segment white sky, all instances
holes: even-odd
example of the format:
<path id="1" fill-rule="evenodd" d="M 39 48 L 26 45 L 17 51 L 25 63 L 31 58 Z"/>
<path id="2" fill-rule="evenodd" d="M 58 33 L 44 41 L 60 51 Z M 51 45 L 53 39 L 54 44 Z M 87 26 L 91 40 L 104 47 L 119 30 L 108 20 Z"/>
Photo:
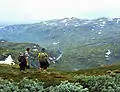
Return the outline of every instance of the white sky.
<path id="1" fill-rule="evenodd" d="M 42 20 L 58 19 L 68 17 L 86 18 L 91 19 L 91 18 L 106 17 L 119 17 L 120 15 L 120 0 L 0 0 L 0 23 L 24 23 L 35 22 L 39 22 Z"/>

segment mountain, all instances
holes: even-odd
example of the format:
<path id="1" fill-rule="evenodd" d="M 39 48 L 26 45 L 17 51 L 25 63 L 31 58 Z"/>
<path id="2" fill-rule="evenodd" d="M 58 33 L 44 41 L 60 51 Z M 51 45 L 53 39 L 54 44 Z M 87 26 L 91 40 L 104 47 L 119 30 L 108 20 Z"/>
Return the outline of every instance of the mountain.
<path id="1" fill-rule="evenodd" d="M 56 64 L 55 68 L 56 67 L 62 69 L 74 70 L 84 68 L 88 68 L 96 66 L 100 66 L 112 63 L 110 64 L 119 62 L 120 56 L 120 48 L 119 50 L 120 44 L 120 18 L 101 18 L 90 20 L 84 19 L 80 19 L 73 17 L 72 18 L 56 19 L 47 21 L 43 21 L 39 23 L 29 24 L 12 25 L 2 26 L 0 28 L 0 39 L 4 39 L 8 41 L 19 42 L 33 42 L 39 44 L 40 46 L 44 46 L 52 50 L 56 50 L 56 48 L 59 48 L 63 50 L 63 56 L 60 63 Z"/>
<path id="2" fill-rule="evenodd" d="M 114 35 L 117 36 L 119 36 L 120 20 L 119 18 L 107 19 L 109 18 L 101 18 L 92 20 L 88 20 L 78 19 L 73 17 L 71 18 L 67 18 L 56 20 L 43 21 L 43 22 L 32 24 L 28 24 L 14 25 L 4 26 L 0 27 L 0 38 L 3 39 L 16 42 L 31 42 L 48 45 L 52 45 L 52 43 L 57 42 L 59 42 L 60 45 L 65 45 L 66 43 L 69 44 L 73 44 L 77 43 L 84 44 L 90 42 L 94 42 L 94 40 L 96 40 L 110 37 Z"/>

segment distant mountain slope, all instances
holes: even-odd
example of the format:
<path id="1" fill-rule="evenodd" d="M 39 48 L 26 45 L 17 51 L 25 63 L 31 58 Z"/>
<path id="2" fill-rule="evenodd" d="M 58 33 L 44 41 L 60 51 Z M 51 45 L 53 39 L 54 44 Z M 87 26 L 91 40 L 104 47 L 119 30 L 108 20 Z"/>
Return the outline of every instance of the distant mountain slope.
<path id="1" fill-rule="evenodd" d="M 39 23 L 33 24 L 26 24 L 16 25 L 2 26 L 0 29 L 0 38 L 3 39 L 11 41 L 20 42 L 33 42 L 41 44 L 50 45 L 52 45 L 52 43 L 57 42 L 59 41 L 59 45 L 64 46 L 72 44 L 80 43 L 81 44 L 88 43 L 96 41 L 100 39 L 112 37 L 115 38 L 115 37 L 120 35 L 120 19 L 118 18 L 109 19 L 107 18 L 101 18 L 93 20 L 88 20 L 78 19 L 73 17 L 71 18 L 67 18 L 56 20 L 44 21 Z"/>
<path id="2" fill-rule="evenodd" d="M 73 18 L 68 18 L 60 19 L 45 21 L 38 23 L 32 24 L 28 24 L 14 25 L 4 26 L 0 27 L 0 39 L 4 39 L 9 41 L 18 42 L 31 42 L 39 44 L 41 46 L 45 46 L 49 49 L 53 50 L 53 52 L 58 48 L 62 49 L 63 53 L 63 57 L 61 58 L 61 62 L 55 65 L 55 67 L 62 69 L 75 70 L 75 69 L 88 68 L 97 66 L 101 66 L 112 63 L 116 63 L 119 62 L 120 56 L 120 18 L 110 18 L 112 19 L 106 18 L 100 18 L 92 20 L 82 19 L 80 19 L 72 17 Z M 107 57 L 106 53 L 111 53 Z"/>

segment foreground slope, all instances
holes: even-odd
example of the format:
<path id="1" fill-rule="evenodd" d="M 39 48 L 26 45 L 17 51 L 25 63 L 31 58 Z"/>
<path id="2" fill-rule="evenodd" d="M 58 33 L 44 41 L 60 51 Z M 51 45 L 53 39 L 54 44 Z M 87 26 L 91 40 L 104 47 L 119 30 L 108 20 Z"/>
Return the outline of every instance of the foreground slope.
<path id="1" fill-rule="evenodd" d="M 17 65 L 9 66 L 11 65 L 0 65 L 0 77 L 4 79 L 10 80 L 13 79 L 15 81 L 19 81 L 23 79 L 25 77 L 29 79 L 37 79 L 43 82 L 45 82 L 45 85 L 48 86 L 59 84 L 62 81 L 68 80 L 70 82 L 75 82 L 77 81 L 75 77 L 76 75 L 78 76 L 82 75 L 87 76 L 92 76 L 96 75 L 94 76 L 104 75 L 108 75 L 113 72 L 114 73 L 120 73 L 120 64 L 118 64 L 116 65 L 106 66 L 102 67 L 87 69 L 83 69 L 76 71 L 70 72 L 57 70 L 50 68 L 48 68 L 47 72 L 41 72 L 37 69 L 30 68 L 32 69 L 28 70 L 24 71 L 26 72 L 20 72 L 19 70 L 19 66 Z"/>

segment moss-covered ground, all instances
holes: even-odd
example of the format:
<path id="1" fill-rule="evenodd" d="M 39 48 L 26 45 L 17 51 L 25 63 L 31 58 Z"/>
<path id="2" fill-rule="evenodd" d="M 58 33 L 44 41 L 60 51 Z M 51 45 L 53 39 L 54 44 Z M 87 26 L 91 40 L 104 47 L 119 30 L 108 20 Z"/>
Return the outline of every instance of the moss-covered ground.
<path id="1" fill-rule="evenodd" d="M 37 79 L 43 82 L 45 82 L 45 86 L 47 87 L 50 86 L 54 86 L 58 84 L 62 81 L 68 80 L 70 82 L 76 82 L 76 79 L 73 77 L 76 75 L 87 75 L 87 76 L 91 75 L 89 76 L 94 75 L 96 76 L 101 75 L 105 75 L 109 74 L 109 71 L 114 71 L 112 72 L 119 73 L 120 71 L 120 64 L 115 64 L 117 65 L 113 65 L 101 67 L 96 68 L 86 69 L 85 70 L 83 69 L 76 71 L 74 71 L 70 72 L 57 70 L 49 68 L 48 69 L 46 72 L 40 71 L 38 70 L 40 69 L 35 69 L 33 68 L 25 70 L 24 72 L 20 72 L 19 70 L 19 66 L 17 65 L 11 65 L 13 66 L 7 65 L 0 65 L 0 77 L 3 79 L 11 80 L 12 79 L 15 81 L 19 81 L 23 79 L 25 77 L 27 77 L 29 79 Z"/>

